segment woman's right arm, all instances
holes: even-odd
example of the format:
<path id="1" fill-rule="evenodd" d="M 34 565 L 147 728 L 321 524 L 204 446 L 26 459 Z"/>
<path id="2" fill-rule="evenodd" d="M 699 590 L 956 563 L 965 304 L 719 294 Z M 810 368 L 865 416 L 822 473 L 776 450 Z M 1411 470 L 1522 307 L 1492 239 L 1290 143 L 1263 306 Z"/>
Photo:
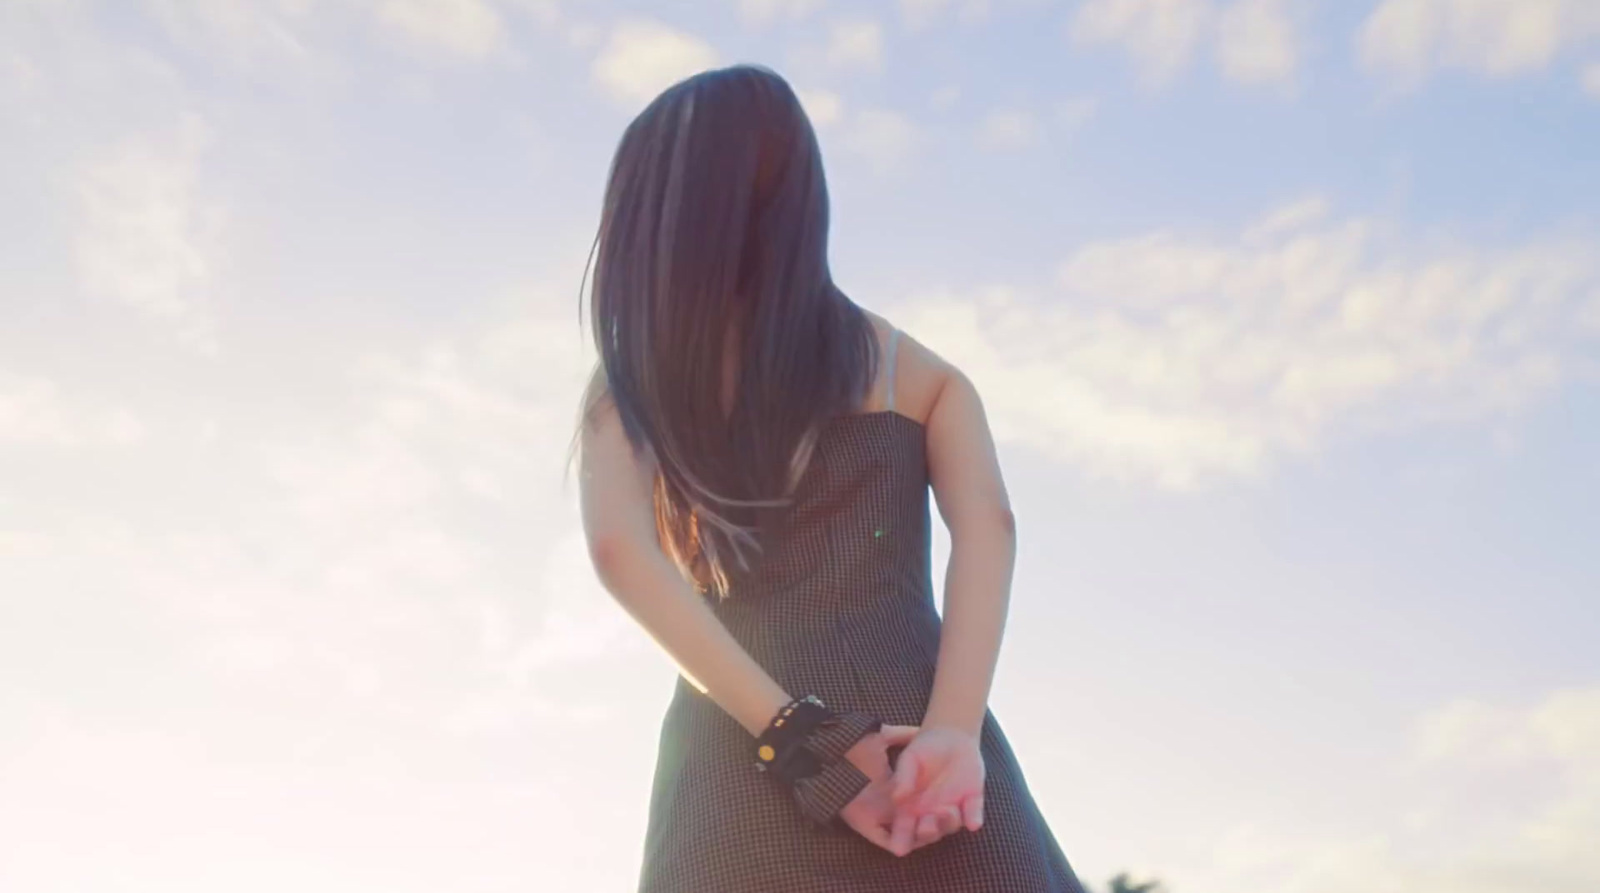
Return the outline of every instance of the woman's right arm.
<path id="1" fill-rule="evenodd" d="M 662 550 L 655 526 L 653 469 L 639 459 L 626 435 L 614 405 L 592 385 L 580 432 L 580 480 L 583 523 L 593 563 L 605 588 L 676 661 L 684 675 L 754 736 L 761 734 L 778 711 L 789 703 L 792 696 L 743 648 Z M 889 829 L 894 813 L 889 793 L 887 747 L 907 744 L 917 729 L 907 726 L 884 726 L 878 731 L 867 731 L 864 714 L 850 714 L 847 722 L 811 735 L 812 748 L 831 760 L 824 769 L 795 783 L 792 793 L 801 811 L 814 822 L 828 825 L 837 819 L 882 848 L 889 849 Z"/>
<path id="2" fill-rule="evenodd" d="M 755 737 L 792 697 L 737 642 L 663 551 L 656 532 L 653 497 L 653 470 L 635 454 L 613 403 L 590 390 L 580 434 L 580 482 L 583 525 L 591 557 L 599 579 L 611 595 L 667 651 L 687 677 Z"/>

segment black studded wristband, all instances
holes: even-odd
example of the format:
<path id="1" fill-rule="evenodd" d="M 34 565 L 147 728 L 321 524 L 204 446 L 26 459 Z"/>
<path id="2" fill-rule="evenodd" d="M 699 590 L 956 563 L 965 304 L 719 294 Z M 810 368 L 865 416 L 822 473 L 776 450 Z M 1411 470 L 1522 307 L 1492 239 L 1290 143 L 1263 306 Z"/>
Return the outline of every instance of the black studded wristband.
<path id="1" fill-rule="evenodd" d="M 858 768 L 843 757 L 862 738 L 881 729 L 883 724 L 877 717 L 856 711 L 835 713 L 814 696 L 794 700 L 778 712 L 756 743 L 758 769 L 769 773 L 789 788 L 802 814 L 818 825 L 836 824 L 838 812 L 871 781 Z"/>

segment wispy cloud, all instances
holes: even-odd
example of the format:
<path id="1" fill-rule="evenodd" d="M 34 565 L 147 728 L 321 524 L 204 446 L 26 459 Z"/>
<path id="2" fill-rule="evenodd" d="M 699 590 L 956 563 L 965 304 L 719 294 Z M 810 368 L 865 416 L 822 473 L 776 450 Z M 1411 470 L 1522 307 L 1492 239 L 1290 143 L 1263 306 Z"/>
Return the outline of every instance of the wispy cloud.
<path id="1" fill-rule="evenodd" d="M 227 64 L 241 68 L 304 69 L 316 63 L 316 52 L 310 33 L 319 21 L 326 21 L 331 13 L 326 4 L 317 2 L 291 3 L 199 3 L 180 0 L 145 0 L 151 14 L 171 38 L 186 48 L 204 53 Z"/>
<path id="2" fill-rule="evenodd" d="M 353 4 L 344 0 L 288 0 L 284 2 L 195 2 L 191 0 L 143 0 L 142 4 L 175 42 L 225 67 L 274 76 L 300 78 L 321 84 L 348 74 L 352 49 L 374 38 L 416 59 L 436 59 L 478 62 L 507 56 L 512 47 L 510 19 L 528 20 L 543 31 L 565 23 L 560 0 L 372 0 Z"/>
<path id="3" fill-rule="evenodd" d="M 54 382 L 38 377 L 17 375 L 0 370 L 0 445 L 63 447 L 102 444 L 123 445 L 137 442 L 145 438 L 146 428 L 135 413 L 124 407 L 83 406 L 83 400 L 70 400 Z"/>
<path id="4" fill-rule="evenodd" d="M 742 18 L 746 21 L 758 25 L 767 25 L 780 20 L 798 21 L 807 18 L 825 6 L 827 0 L 735 0 Z"/>
<path id="5" fill-rule="evenodd" d="M 915 149 L 920 137 L 917 125 L 904 114 L 889 109 L 873 107 L 863 109 L 849 117 L 842 137 L 845 148 L 865 158 L 880 170 L 889 171 L 906 161 Z"/>
<path id="6" fill-rule="evenodd" d="M 1383 779 L 1383 791 L 1362 807 L 1371 813 L 1356 825 L 1294 817 L 1289 810 L 1267 810 L 1258 820 L 1228 825 L 1198 847 L 1194 865 L 1180 873 L 1199 889 L 1293 891 L 1297 893 L 1344 893 L 1356 889 L 1393 891 L 1448 890 L 1457 893 L 1558 893 L 1594 889 L 1600 882 L 1600 859 L 1591 843 L 1600 832 L 1600 688 L 1590 686 L 1551 691 L 1523 705 L 1464 698 L 1426 710 L 1412 721 L 1409 740 L 1363 758 L 1363 772 Z"/>
<path id="7" fill-rule="evenodd" d="M 825 55 L 828 65 L 838 69 L 858 69 L 877 70 L 883 66 L 883 30 L 881 25 L 875 21 L 866 19 L 836 21 L 830 29 Z"/>
<path id="8" fill-rule="evenodd" d="M 1136 62 L 1147 85 L 1164 86 L 1190 67 L 1202 50 L 1213 49 L 1224 77 L 1241 84 L 1291 84 L 1300 67 L 1300 29 L 1294 16 L 1305 0 L 1236 0 L 1222 5 L 1209 0 L 1087 0 L 1074 12 L 1069 29 L 1072 40 L 1079 46 L 1109 46 L 1119 48 Z"/>
<path id="9" fill-rule="evenodd" d="M 200 193 L 197 167 L 212 138 L 210 126 L 198 115 L 187 115 L 174 133 L 138 135 L 126 138 L 91 161 L 78 175 L 76 188 L 79 210 L 77 252 L 82 284 L 91 295 L 108 297 L 170 324 L 185 342 L 209 354 L 218 350 L 209 305 L 216 282 L 216 236 L 223 219 L 220 207 Z"/>
<path id="10" fill-rule="evenodd" d="M 378 21 L 394 35 L 414 46 L 443 52 L 471 59 L 485 58 L 502 49 L 506 38 L 506 31 L 502 18 L 494 7 L 483 0 L 383 0 L 376 10 Z"/>
<path id="11" fill-rule="evenodd" d="M 172 506 L 159 511 L 98 499 L 86 510 L 69 497 L 30 501 L 28 526 L 0 525 L 0 590 L 91 594 L 105 608 L 161 619 L 165 633 L 159 660 L 198 669 L 241 687 L 270 689 L 300 710 L 333 697 L 373 712 L 400 709 L 442 722 L 478 697 L 541 696 L 554 705 L 561 675 L 575 664 L 649 645 L 593 579 L 561 470 L 590 358 L 571 318 L 541 312 L 491 324 L 478 331 L 438 338 L 421 350 L 385 350 L 356 361 L 348 377 L 322 381 L 322 398 L 337 410 L 304 416 L 295 428 L 183 456 L 179 466 L 159 451 L 143 451 L 139 476 L 175 481 Z M 116 443 L 139 434 L 136 421 L 117 412 L 91 411 L 40 380 L 0 376 L 0 447 Z M 7 617 L 23 627 L 61 607 L 42 597 Z M 499 618 L 495 635 L 483 636 L 484 616 Z M 149 645 L 132 633 L 123 648 Z"/>
<path id="12" fill-rule="evenodd" d="M 924 27 L 939 21 L 952 12 L 956 12 L 962 20 L 970 22 L 981 20 L 990 12 L 991 0 L 898 0 L 902 18 L 908 26 L 914 29 Z"/>
<path id="13" fill-rule="evenodd" d="M 1120 47 L 1138 63 L 1146 79 L 1154 83 L 1165 83 L 1189 65 L 1211 23 L 1213 10 L 1208 0 L 1088 0 L 1075 11 L 1071 26 L 1072 37 L 1079 45 L 1111 45 Z"/>
<path id="14" fill-rule="evenodd" d="M 1275 212 L 1227 241 L 1169 233 L 1091 243 L 1075 250 L 1061 268 L 1062 297 L 1034 302 L 1009 289 L 922 299 L 908 306 L 908 327 L 970 371 L 985 387 L 999 434 L 1092 472 L 1179 488 L 1259 472 L 1280 458 L 1314 450 L 1327 441 L 1388 427 L 1503 412 L 1522 406 L 1570 376 L 1594 374 L 1590 358 L 1600 332 L 1584 323 L 1600 300 L 1600 271 L 1593 242 L 1554 237 L 1503 248 L 1466 246 L 1417 251 L 1378 220 L 1325 220 L 1325 206 L 1309 201 Z"/>
<path id="15" fill-rule="evenodd" d="M 651 20 L 631 18 L 616 23 L 592 67 L 592 73 L 598 83 L 614 98 L 628 105 L 638 105 L 648 101 L 676 81 L 717 64 L 717 53 L 708 42 L 694 35 Z"/>
<path id="16" fill-rule="evenodd" d="M 1600 6 L 1588 0 L 1385 0 L 1368 16 L 1359 33 L 1360 60 L 1369 70 L 1387 74 L 1412 84 L 1438 69 L 1457 68 L 1497 77 L 1507 77 L 1546 68 L 1562 53 L 1600 38 Z"/>
<path id="17" fill-rule="evenodd" d="M 1295 0 L 1239 0 L 1223 10 L 1218 23 L 1217 53 L 1222 72 L 1232 81 L 1247 84 L 1292 84 L 1300 67 L 1300 30 L 1293 16 Z"/>
<path id="18" fill-rule="evenodd" d="M 802 90 L 796 92 L 808 116 L 817 128 L 827 128 L 839 122 L 844 110 L 844 101 L 838 93 L 824 90 Z"/>

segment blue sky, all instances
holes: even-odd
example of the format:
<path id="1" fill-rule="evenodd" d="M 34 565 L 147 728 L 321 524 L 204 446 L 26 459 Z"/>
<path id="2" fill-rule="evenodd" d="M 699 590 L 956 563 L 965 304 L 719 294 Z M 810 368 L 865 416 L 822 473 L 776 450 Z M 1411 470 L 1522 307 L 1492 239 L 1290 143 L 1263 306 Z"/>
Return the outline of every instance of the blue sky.
<path id="1" fill-rule="evenodd" d="M 1600 5 L 1589 0 L 715 0 L 677 4 L 558 0 L 143 0 L 129 4 L 24 0 L 0 8 L 0 711 L 0 886 L 10 889 L 379 890 L 633 889 L 658 725 L 676 670 L 592 580 L 561 464 L 589 354 L 578 327 L 578 285 L 611 152 L 630 115 L 672 79 L 709 65 L 755 60 L 789 76 L 817 123 L 832 189 L 834 273 L 845 289 L 966 369 L 984 390 L 1021 523 L 1020 561 L 993 705 L 1070 860 L 1095 884 L 1121 869 L 1164 878 L 1175 893 L 1570 892 L 1600 885 L 1600 661 L 1595 658 L 1600 409 Z"/>

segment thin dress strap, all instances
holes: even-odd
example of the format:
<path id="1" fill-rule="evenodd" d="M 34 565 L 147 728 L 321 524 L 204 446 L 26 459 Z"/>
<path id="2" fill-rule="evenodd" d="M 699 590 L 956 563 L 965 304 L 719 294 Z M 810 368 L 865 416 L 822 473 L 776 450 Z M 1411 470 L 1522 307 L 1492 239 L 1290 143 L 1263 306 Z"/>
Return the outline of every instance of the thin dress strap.
<path id="1" fill-rule="evenodd" d="M 900 332 L 899 328 L 893 328 L 888 338 L 886 357 L 887 372 L 886 377 L 886 410 L 895 411 L 895 377 L 897 348 Z"/>

